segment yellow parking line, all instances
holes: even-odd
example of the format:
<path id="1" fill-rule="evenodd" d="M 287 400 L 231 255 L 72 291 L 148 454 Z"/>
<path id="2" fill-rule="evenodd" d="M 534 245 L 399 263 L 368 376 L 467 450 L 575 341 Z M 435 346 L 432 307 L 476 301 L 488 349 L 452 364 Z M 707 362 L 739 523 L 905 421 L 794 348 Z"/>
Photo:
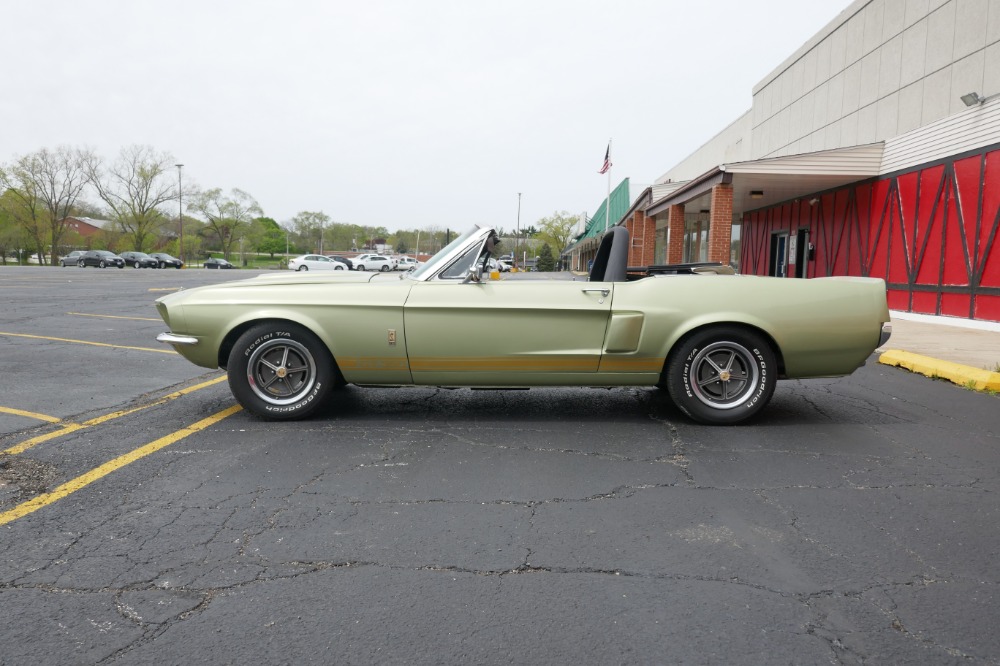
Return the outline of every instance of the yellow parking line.
<path id="1" fill-rule="evenodd" d="M 68 312 L 67 315 L 101 318 L 147 321 L 162 321 L 158 318 L 134 317 L 94 314 L 72 312 Z"/>
<path id="2" fill-rule="evenodd" d="M 0 335 L 45 340 L 64 342 L 121 349 L 136 350 L 177 355 L 177 352 L 170 350 L 119 345 L 79 340 L 54 337 L 4 332 L 0 331 Z"/>
<path id="3" fill-rule="evenodd" d="M 61 421 L 60 418 L 43 414 L 22 410 L 12 408 L 0 407 L 0 413 L 5 413 L 34 419 L 44 421 L 51 423 L 57 423 Z"/>
<path id="4" fill-rule="evenodd" d="M 148 408 L 160 405 L 187 394 L 219 383 L 227 379 L 227 375 L 223 376 L 176 391 L 150 403 L 129 409 L 110 413 L 85 421 L 81 424 L 70 423 L 60 424 L 62 430 L 50 432 L 27 440 L 19 444 L 0 452 L 0 454 L 15 455 L 22 453 L 38 444 L 81 429 L 98 425 L 117 418 L 144 410 Z"/>
<path id="5" fill-rule="evenodd" d="M 234 405 L 226 409 L 114 459 L 59 486 L 50 492 L 42 494 L 10 510 L 0 513 L 0 526 L 25 516 L 79 490 L 113 472 L 127 465 L 162 449 L 195 433 L 213 425 L 242 409 L 239 405 Z"/>

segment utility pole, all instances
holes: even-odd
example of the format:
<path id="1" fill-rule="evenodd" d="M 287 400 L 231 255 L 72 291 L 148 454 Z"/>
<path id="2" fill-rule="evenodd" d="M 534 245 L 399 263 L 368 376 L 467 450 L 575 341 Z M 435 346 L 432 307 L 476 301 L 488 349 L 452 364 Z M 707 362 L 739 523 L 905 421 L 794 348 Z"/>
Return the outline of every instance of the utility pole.
<path id="1" fill-rule="evenodd" d="M 183 234 L 182 194 L 182 169 L 184 165 L 181 162 L 175 165 L 178 169 L 178 179 L 179 187 L 178 191 L 179 211 L 179 249 L 178 247 L 179 258 L 183 265 L 184 259 Z"/>

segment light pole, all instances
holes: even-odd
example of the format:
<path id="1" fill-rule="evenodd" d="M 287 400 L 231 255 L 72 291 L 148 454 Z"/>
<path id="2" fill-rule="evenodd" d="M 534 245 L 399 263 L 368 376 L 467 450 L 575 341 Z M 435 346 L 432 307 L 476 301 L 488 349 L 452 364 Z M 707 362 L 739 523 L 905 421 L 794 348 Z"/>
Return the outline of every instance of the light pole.
<path id="1" fill-rule="evenodd" d="M 420 234 L 420 230 L 418 229 L 416 244 L 414 252 L 414 259 L 419 262 L 419 246 Z"/>
<path id="2" fill-rule="evenodd" d="M 521 197 L 522 195 L 519 191 L 518 196 L 517 223 L 517 230 L 515 238 L 515 246 L 514 251 L 512 254 L 512 261 L 515 269 L 517 266 L 516 255 L 520 233 L 519 226 L 520 215 L 521 205 Z"/>
<path id="3" fill-rule="evenodd" d="M 179 211 L 179 258 L 183 265 L 184 259 L 183 236 L 182 196 L 182 169 L 184 165 L 181 162 L 175 165 L 178 169 L 178 179 L 179 187 L 178 191 Z"/>

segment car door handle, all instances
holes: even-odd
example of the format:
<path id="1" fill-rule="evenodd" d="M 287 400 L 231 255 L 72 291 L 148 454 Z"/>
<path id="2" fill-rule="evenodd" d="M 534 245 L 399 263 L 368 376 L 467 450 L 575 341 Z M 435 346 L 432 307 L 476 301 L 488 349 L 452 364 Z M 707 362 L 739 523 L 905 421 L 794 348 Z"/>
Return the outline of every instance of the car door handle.
<path id="1" fill-rule="evenodd" d="M 610 289 L 604 288 L 599 289 L 595 288 L 588 289 L 582 289 L 582 292 L 587 293 L 591 292 L 595 292 L 600 293 L 604 297 L 608 296 L 610 292 Z"/>

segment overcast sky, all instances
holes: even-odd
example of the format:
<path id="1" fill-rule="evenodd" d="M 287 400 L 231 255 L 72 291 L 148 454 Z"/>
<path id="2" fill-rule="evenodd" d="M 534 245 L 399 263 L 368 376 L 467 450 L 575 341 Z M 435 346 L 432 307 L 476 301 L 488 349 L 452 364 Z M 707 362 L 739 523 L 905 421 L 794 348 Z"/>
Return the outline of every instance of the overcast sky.
<path id="1" fill-rule="evenodd" d="M 185 185 L 244 189 L 258 200 L 267 215 L 283 223 L 300 211 L 323 211 L 336 221 L 389 228 L 464 228 L 474 222 L 514 228 L 521 191 L 521 226 L 558 211 L 593 213 L 606 194 L 607 179 L 597 173 L 611 138 L 614 183 L 629 176 L 635 186 L 648 185 L 751 107 L 751 88 L 851 3 L 847 0 L 603 0 L 456 0 L 289 0 L 285 1 L 211 0 L 1 0 L 0 9 L 0 164 L 37 150 L 65 145 L 89 147 L 110 160 L 127 144 L 149 145 L 183 162 Z"/>

